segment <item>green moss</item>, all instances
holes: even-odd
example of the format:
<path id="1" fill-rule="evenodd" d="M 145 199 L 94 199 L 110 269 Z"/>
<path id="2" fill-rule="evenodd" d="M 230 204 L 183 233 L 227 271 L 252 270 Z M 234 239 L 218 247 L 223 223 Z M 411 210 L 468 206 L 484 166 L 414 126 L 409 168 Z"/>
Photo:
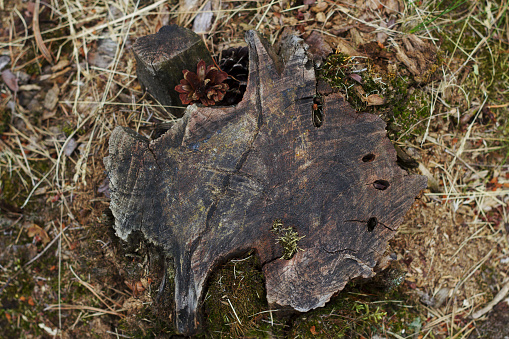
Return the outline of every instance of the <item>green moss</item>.
<path id="1" fill-rule="evenodd" d="M 378 335 L 386 336 L 388 331 L 398 334 L 413 333 L 411 322 L 415 319 L 418 313 L 415 309 L 401 303 L 401 299 L 408 299 L 403 293 L 404 289 L 396 283 L 393 288 L 381 287 L 380 282 L 371 281 L 367 283 L 349 283 L 347 287 L 330 301 L 326 306 L 301 315 L 294 320 L 289 334 L 290 338 L 315 338 L 319 337 L 344 338 L 354 338 L 364 337 L 369 338 Z M 402 279 L 395 279 L 400 285 Z"/>
<path id="2" fill-rule="evenodd" d="M 0 178 L 0 199 L 5 201 L 14 206 L 18 207 L 22 205 L 25 199 L 26 195 L 21 193 L 26 191 L 21 179 L 17 174 L 17 173 L 5 171 Z"/>
<path id="3" fill-rule="evenodd" d="M 318 72 L 318 77 L 325 80 L 334 90 L 344 94 L 347 100 L 356 110 L 380 115 L 390 125 L 391 137 L 396 139 L 403 135 L 407 137 L 413 134 L 422 134 L 426 126 L 424 122 L 429 115 L 429 94 L 416 87 L 415 81 L 408 76 L 400 76 L 393 73 L 378 74 L 371 60 L 363 60 L 362 63 L 344 54 L 331 54 Z M 367 96 L 376 94 L 385 100 L 384 105 L 368 106 Z M 421 77 L 428 79 L 437 70 L 440 60 Z"/>
<path id="4" fill-rule="evenodd" d="M 62 126 L 62 130 L 66 137 L 69 137 L 72 133 L 76 131 L 76 133 L 74 133 L 78 136 L 81 136 L 85 134 L 86 132 L 87 131 L 83 128 L 76 130 L 76 126 L 68 122 L 67 122 Z"/>
<path id="5" fill-rule="evenodd" d="M 344 93 L 350 104 L 358 111 L 363 111 L 368 108 L 368 104 L 366 97 L 372 94 L 378 94 L 383 96 L 386 86 L 380 79 L 376 80 L 372 76 L 372 69 L 369 62 L 367 69 L 358 69 L 358 60 L 342 53 L 337 54 L 331 54 L 324 63 L 318 73 L 318 77 L 326 80 L 333 89 Z M 361 80 L 359 81 L 359 76 Z"/>
<path id="6" fill-rule="evenodd" d="M 260 338 L 269 337 L 277 333 L 279 328 L 270 326 L 271 314 L 268 310 L 264 288 L 263 277 L 258 259 L 251 254 L 242 260 L 233 260 L 218 269 L 211 277 L 209 287 L 204 300 L 207 330 L 204 337 L 238 338 L 244 336 L 248 336 Z"/>

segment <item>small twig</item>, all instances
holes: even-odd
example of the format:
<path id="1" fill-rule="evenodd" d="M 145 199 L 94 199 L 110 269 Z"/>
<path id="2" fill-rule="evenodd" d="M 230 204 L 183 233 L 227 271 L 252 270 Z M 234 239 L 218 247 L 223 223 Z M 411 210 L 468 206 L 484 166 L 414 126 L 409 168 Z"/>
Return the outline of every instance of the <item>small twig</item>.
<path id="1" fill-rule="evenodd" d="M 232 309 L 235 316 L 239 324 L 242 325 L 242 324 L 232 304 L 230 300 L 227 297 L 227 300 L 229 304 Z"/>
<path id="2" fill-rule="evenodd" d="M 72 268 L 72 266 L 69 266 L 69 267 L 71 271 L 78 281 L 79 283 L 85 287 L 97 297 L 109 310 L 114 311 L 114 309 L 103 300 L 93 288 L 90 284 L 84 281 L 76 274 Z M 117 303 L 116 302 L 117 306 L 122 307 Z"/>
<path id="3" fill-rule="evenodd" d="M 492 301 L 491 301 L 483 308 L 473 313 L 472 316 L 473 319 L 477 319 L 481 317 L 485 314 L 487 313 L 506 296 L 509 292 L 509 279 L 507 279 L 505 284 L 502 288 L 497 294 Z"/>
<path id="4" fill-rule="evenodd" d="M 62 304 L 60 305 L 56 304 L 52 304 L 54 305 L 50 305 L 44 309 L 44 311 L 57 309 L 66 310 L 86 310 L 115 315 L 121 317 L 125 317 L 124 315 L 117 312 L 101 309 L 94 307 L 87 306 L 81 305 L 72 305 Z"/>
<path id="5" fill-rule="evenodd" d="M 53 59 L 42 38 L 39 25 L 39 14 L 40 0 L 36 0 L 35 3 L 32 24 L 33 22 L 33 28 L 35 40 L 38 47 L 45 59 L 51 64 L 53 64 Z"/>

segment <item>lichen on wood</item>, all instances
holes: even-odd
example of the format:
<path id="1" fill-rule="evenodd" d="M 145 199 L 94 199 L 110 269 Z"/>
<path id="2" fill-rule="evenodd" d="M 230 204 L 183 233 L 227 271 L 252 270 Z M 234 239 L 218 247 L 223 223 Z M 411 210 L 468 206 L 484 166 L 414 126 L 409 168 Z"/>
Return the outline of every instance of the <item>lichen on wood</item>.
<path id="1" fill-rule="evenodd" d="M 386 135 L 385 124 L 378 116 L 355 112 L 338 93 L 322 97 L 320 104 L 320 124 L 316 125 L 316 83 L 314 69 L 301 40 L 293 36 L 283 38 L 281 58 L 254 30 L 246 34 L 249 50 L 249 74 L 247 88 L 242 101 L 233 107 L 207 107 L 189 106 L 182 118 L 160 138 L 149 141 L 128 128 L 118 127 L 113 131 L 105 164 L 110 183 L 111 204 L 117 235 L 125 240 L 134 231 L 141 231 L 148 240 L 162 247 L 168 257 L 173 257 L 175 272 L 175 320 L 178 331 L 185 334 L 194 334 L 202 324 L 199 311 L 207 279 L 215 267 L 231 258 L 254 249 L 260 261 L 265 278 L 268 302 L 273 307 L 286 307 L 303 312 L 322 306 L 352 278 L 371 277 L 386 248 L 415 197 L 426 185 L 426 177 L 409 175 L 397 166 L 395 150 Z M 283 258 L 284 250 L 273 227 L 276 219 L 298 235 L 297 251 Z"/>

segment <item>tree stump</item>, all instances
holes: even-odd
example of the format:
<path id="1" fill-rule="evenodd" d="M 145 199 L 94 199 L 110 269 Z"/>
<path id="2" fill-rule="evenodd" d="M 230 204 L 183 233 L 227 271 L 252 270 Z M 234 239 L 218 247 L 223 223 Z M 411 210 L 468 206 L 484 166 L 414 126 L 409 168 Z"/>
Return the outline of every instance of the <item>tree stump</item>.
<path id="1" fill-rule="evenodd" d="M 123 239 L 140 230 L 148 240 L 161 246 L 174 261 L 176 326 L 182 334 L 194 334 L 200 326 L 199 310 L 207 278 L 216 265 L 254 248 L 263 266 L 269 305 L 276 307 L 288 307 L 303 312 L 322 306 L 352 278 L 371 277 L 387 246 L 418 193 L 426 187 L 426 177 L 410 175 L 396 165 L 396 153 L 386 134 L 384 121 L 374 115 L 356 112 L 337 93 L 324 97 L 320 107 L 314 101 L 316 86 L 314 68 L 300 39 L 293 36 L 286 37 L 279 56 L 254 30 L 246 34 L 250 60 L 248 85 L 243 100 L 235 107 L 188 107 L 184 116 L 159 139 L 149 141 L 124 126 L 115 128 L 110 139 L 109 154 L 104 160 L 110 183 L 111 204 L 117 235 Z"/>
<path id="2" fill-rule="evenodd" d="M 203 40 L 191 30 L 175 25 L 164 26 L 155 34 L 150 35 L 138 38 L 132 47 L 137 64 L 137 78 L 150 94 L 164 106 L 166 110 L 177 117 L 181 117 L 184 112 L 184 107 L 181 102 L 175 88 L 183 77 L 182 70 L 187 69 L 194 72 L 197 64 L 200 60 L 204 60 L 208 66 L 214 63 Z"/>

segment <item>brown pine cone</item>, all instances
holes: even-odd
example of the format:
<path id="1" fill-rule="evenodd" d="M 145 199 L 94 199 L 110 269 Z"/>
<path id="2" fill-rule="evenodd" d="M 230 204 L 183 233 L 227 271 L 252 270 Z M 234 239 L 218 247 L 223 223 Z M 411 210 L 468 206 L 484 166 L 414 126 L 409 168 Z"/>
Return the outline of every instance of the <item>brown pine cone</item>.
<path id="1" fill-rule="evenodd" d="M 225 72 L 220 70 L 216 67 L 212 65 L 207 66 L 203 60 L 200 60 L 197 65 L 197 72 L 193 73 L 188 70 L 183 70 L 184 77 L 175 88 L 176 92 L 180 93 L 179 97 L 184 105 L 200 102 L 205 106 L 210 106 L 215 104 L 223 99 L 228 88 L 228 84 L 224 82 L 229 75 Z"/>

